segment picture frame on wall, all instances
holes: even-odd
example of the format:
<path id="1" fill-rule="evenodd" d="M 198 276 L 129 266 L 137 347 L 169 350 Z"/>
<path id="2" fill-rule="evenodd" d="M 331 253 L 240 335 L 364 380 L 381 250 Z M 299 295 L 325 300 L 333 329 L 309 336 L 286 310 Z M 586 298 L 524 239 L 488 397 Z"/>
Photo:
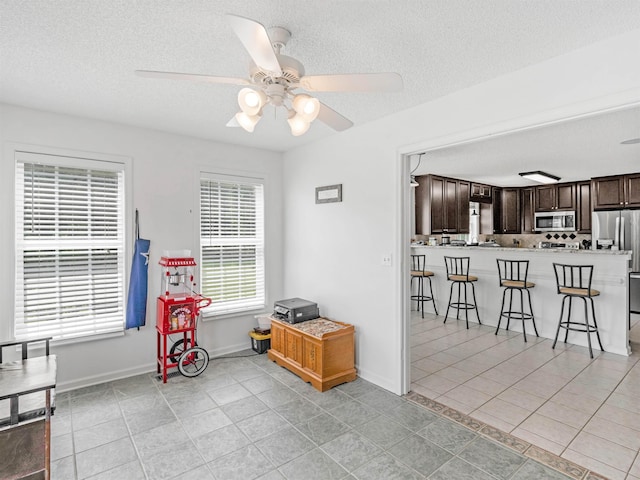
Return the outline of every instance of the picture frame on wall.
<path id="1" fill-rule="evenodd" d="M 316 192 L 315 203 L 318 204 L 329 203 L 342 202 L 342 184 L 335 184 L 337 185 L 324 186 L 316 187 Z"/>

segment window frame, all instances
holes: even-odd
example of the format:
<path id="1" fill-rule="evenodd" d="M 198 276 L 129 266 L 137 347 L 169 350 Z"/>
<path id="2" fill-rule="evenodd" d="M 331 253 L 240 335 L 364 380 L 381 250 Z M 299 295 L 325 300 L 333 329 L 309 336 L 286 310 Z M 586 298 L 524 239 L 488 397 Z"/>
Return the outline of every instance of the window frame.
<path id="1" fill-rule="evenodd" d="M 195 206 L 196 217 L 195 226 L 195 234 L 198 268 L 198 279 L 201 290 L 203 285 L 204 275 L 204 267 L 202 255 L 201 218 L 201 198 L 200 189 L 202 180 L 262 185 L 262 268 L 263 302 L 258 305 L 249 305 L 244 307 L 222 311 L 217 311 L 211 307 L 206 308 L 201 311 L 203 320 L 213 320 L 237 317 L 253 313 L 263 313 L 268 303 L 267 240 L 266 236 L 267 228 L 267 196 L 268 174 L 261 172 L 252 172 L 222 169 L 213 169 L 209 167 L 201 167 L 196 173 Z"/>
<path id="2" fill-rule="evenodd" d="M 123 175 L 121 196 L 122 200 L 123 223 L 122 260 L 122 278 L 123 282 L 121 299 L 122 311 L 122 328 L 115 331 L 100 333 L 90 333 L 69 338 L 57 338 L 51 341 L 52 345 L 64 345 L 124 336 L 125 332 L 125 320 L 126 304 L 130 270 L 130 263 L 126 260 L 130 257 L 132 250 L 131 227 L 132 215 L 129 207 L 132 196 L 132 158 L 120 155 L 74 150 L 65 148 L 13 143 L 8 143 L 5 151 L 10 159 L 12 184 L 11 194 L 11 202 L 12 206 L 10 219 L 13 241 L 11 252 L 11 266 L 14 280 L 18 279 L 18 236 L 17 223 L 19 214 L 17 201 L 18 186 L 16 182 L 18 171 L 18 157 L 24 154 L 33 154 L 39 156 L 50 157 L 49 161 L 57 158 L 57 161 L 33 162 L 49 164 L 72 168 L 121 171 Z M 8 323 L 6 330 L 12 338 L 16 338 L 16 324 L 15 320 Z M 16 312 L 16 293 L 18 289 L 14 283 L 14 293 L 12 301 L 12 312 Z M 108 168 L 113 166 L 117 168 Z"/>

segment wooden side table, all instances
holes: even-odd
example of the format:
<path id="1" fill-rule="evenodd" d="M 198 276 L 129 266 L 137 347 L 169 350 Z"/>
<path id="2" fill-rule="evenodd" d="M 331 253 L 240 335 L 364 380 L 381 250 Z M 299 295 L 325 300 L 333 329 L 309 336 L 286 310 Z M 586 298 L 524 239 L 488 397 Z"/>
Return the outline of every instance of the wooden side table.
<path id="1" fill-rule="evenodd" d="M 357 376 L 354 366 L 355 359 L 354 346 L 354 329 L 353 325 L 321 318 L 293 324 L 272 318 L 271 329 L 271 348 L 267 353 L 269 359 L 284 367 L 304 380 L 311 383 L 313 387 L 322 392 L 340 384 L 355 380 Z"/>

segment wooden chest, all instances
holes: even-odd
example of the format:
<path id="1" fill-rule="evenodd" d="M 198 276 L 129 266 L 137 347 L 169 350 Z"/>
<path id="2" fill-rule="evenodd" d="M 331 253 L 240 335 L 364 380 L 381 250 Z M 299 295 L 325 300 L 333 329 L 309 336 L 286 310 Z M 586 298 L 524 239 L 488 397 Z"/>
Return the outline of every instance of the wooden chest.
<path id="1" fill-rule="evenodd" d="M 356 379 L 354 344 L 354 329 L 353 325 L 321 318 L 296 324 L 292 324 L 272 318 L 271 329 L 271 347 L 268 351 L 268 358 L 291 371 L 318 390 L 323 392 L 337 385 Z"/>

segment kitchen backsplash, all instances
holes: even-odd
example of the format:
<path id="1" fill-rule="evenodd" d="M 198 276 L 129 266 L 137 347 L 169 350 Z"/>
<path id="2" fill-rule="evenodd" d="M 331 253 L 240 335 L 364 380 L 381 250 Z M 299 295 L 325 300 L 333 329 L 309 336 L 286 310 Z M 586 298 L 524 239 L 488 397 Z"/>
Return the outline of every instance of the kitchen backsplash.
<path id="1" fill-rule="evenodd" d="M 485 235 L 480 234 L 478 238 L 479 242 L 485 242 L 493 240 L 502 247 L 538 248 L 539 242 L 570 243 L 578 242 L 581 248 L 583 248 L 583 240 L 591 241 L 591 234 L 578 234 L 571 232 L 548 232 L 550 233 L 532 234 Z M 429 238 L 435 238 L 439 245 L 441 242 L 441 235 L 417 235 L 415 240 L 422 241 L 427 245 Z M 450 240 L 461 240 L 468 241 L 470 235 L 464 234 L 457 235 L 455 234 L 449 234 Z"/>

